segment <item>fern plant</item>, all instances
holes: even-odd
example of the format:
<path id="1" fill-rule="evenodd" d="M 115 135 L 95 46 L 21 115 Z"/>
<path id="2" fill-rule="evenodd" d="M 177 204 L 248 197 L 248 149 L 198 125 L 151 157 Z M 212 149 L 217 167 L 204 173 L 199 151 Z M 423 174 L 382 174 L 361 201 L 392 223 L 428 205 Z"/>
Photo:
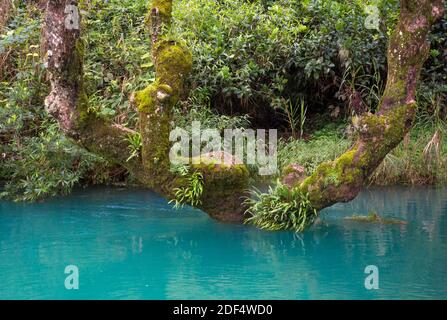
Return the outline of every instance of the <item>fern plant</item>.
<path id="1" fill-rule="evenodd" d="M 203 174 L 197 170 L 191 174 L 188 168 L 186 171 L 184 166 L 178 172 L 181 176 L 185 178 L 185 184 L 182 186 L 174 189 L 174 198 L 168 203 L 174 203 L 174 208 L 178 209 L 182 207 L 186 204 L 193 206 L 198 206 L 202 204 L 201 197 L 203 193 L 204 187 L 204 181 Z"/>
<path id="2" fill-rule="evenodd" d="M 279 183 L 275 188 L 270 187 L 268 193 L 263 193 L 256 189 L 252 190 L 252 196 L 246 199 L 244 203 L 247 207 L 246 214 L 250 215 L 246 222 L 265 230 L 275 231 L 282 230 L 293 230 L 296 232 L 302 232 L 314 222 L 317 214 L 306 194 L 302 193 L 298 188 L 291 189 Z"/>
<path id="3" fill-rule="evenodd" d="M 127 158 L 126 162 L 127 162 L 136 157 L 139 157 L 142 146 L 142 141 L 141 134 L 137 132 L 132 134 L 130 132 L 127 136 L 126 139 L 125 139 L 129 146 L 130 152 L 131 152 L 129 157 Z"/>

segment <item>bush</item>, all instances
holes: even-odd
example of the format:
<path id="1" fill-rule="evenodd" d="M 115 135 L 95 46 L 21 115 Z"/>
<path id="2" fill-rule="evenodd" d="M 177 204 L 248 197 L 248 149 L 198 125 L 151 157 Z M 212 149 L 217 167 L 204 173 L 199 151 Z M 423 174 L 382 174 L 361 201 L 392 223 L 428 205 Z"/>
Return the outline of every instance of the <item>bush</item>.
<path id="1" fill-rule="evenodd" d="M 313 112 L 334 102 L 342 78 L 347 67 L 355 71 L 357 80 L 364 86 L 373 86 L 372 79 L 361 75 L 369 75 L 375 72 L 385 73 L 387 36 L 389 28 L 393 26 L 397 1 L 384 1 L 379 4 L 385 18 L 380 31 L 365 29 L 364 22 L 366 17 L 365 8 L 369 1 L 330 1 L 326 0 L 300 1 L 254 1 L 232 0 L 215 1 L 201 0 L 178 1 L 174 12 L 175 36 L 185 40 L 192 51 L 194 59 L 194 70 L 191 78 L 192 88 L 206 89 L 213 108 L 232 114 L 249 113 L 256 118 L 272 119 L 271 114 L 273 109 L 284 108 L 290 98 L 304 97 Z"/>
<path id="2" fill-rule="evenodd" d="M 245 221 L 262 229 L 274 231 L 283 230 L 293 230 L 297 232 L 302 232 L 313 223 L 317 216 L 316 210 L 312 208 L 311 204 L 306 195 L 301 192 L 296 188 L 291 190 L 287 187 L 280 184 L 273 188 L 270 187 L 268 193 L 263 193 L 257 190 L 252 190 L 252 198 L 248 198 L 244 203 L 248 208 L 245 212 L 251 216 Z"/>

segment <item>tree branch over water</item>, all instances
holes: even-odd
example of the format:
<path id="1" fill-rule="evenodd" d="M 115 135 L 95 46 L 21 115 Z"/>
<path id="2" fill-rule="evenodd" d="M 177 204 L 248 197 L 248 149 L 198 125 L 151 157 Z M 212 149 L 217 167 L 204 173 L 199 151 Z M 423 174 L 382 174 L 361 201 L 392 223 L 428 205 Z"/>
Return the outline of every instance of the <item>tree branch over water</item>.
<path id="1" fill-rule="evenodd" d="M 434 22 L 442 17 L 444 10 L 444 0 L 401 0 L 401 9 L 397 25 L 389 40 L 388 55 L 388 74 L 386 87 L 376 114 L 368 113 L 360 117 L 353 117 L 353 124 L 356 130 L 356 140 L 349 150 L 334 161 L 321 164 L 312 175 L 303 181 L 299 186 L 302 191 L 309 194 L 309 198 L 315 208 L 319 210 L 338 202 L 344 202 L 352 200 L 358 193 L 369 177 L 383 160 L 387 154 L 395 148 L 409 131 L 413 124 L 416 108 L 415 94 L 422 67 L 428 56 L 430 46 L 427 39 Z"/>
<path id="2" fill-rule="evenodd" d="M 170 143 L 169 139 L 174 105 L 187 95 L 185 80 L 191 70 L 192 58 L 188 49 L 180 41 L 171 39 L 169 33 L 172 16 L 172 0 L 153 0 L 149 8 L 148 28 L 151 33 L 151 52 L 157 79 L 144 89 L 135 93 L 131 100 L 139 115 L 139 131 L 142 143 L 141 156 L 130 159 L 126 136 L 133 132 L 126 128 L 104 120 L 89 110 L 83 75 L 83 61 L 84 49 L 81 19 L 77 28 L 71 25 L 72 21 L 67 19 L 67 15 L 80 13 L 67 12 L 67 8 L 78 7 L 80 1 L 64 0 L 48 0 L 43 31 L 42 45 L 52 90 L 46 99 L 46 109 L 58 122 L 65 134 L 87 149 L 125 167 L 136 176 L 140 183 L 168 197 L 173 196 L 173 190 L 185 183 L 184 179 L 171 171 L 169 157 Z M 434 22 L 442 16 L 444 9 L 444 0 L 401 0 L 401 10 L 398 23 L 389 41 L 388 56 L 388 75 L 386 87 L 376 114 L 369 113 L 352 118 L 356 133 L 355 143 L 336 160 L 321 164 L 312 175 L 291 185 L 307 198 L 314 209 L 319 210 L 338 202 L 343 202 L 352 200 L 387 154 L 400 143 L 413 125 L 416 107 L 415 94 L 422 67 L 427 58 L 430 48 L 427 38 Z M 227 221 L 242 221 L 244 209 L 241 197 L 245 195 L 248 184 L 248 171 L 244 165 L 229 166 L 200 164 L 192 167 L 203 174 L 205 186 L 200 207 L 217 219 Z"/>

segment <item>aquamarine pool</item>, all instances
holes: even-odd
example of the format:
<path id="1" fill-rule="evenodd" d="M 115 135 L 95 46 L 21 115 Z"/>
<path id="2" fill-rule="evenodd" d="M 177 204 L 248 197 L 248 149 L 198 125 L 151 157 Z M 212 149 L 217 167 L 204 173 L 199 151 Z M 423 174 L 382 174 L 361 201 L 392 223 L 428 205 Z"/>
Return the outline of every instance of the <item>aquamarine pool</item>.
<path id="1" fill-rule="evenodd" d="M 325 210 L 323 221 L 304 234 L 296 235 L 290 232 L 264 232 L 248 226 L 223 224 L 212 220 L 200 211 L 187 208 L 176 211 L 163 199 L 146 190 L 111 188 L 91 188 L 40 203 L 24 203 L 0 202 L 0 299 L 369 299 L 428 298 L 447 299 L 447 189 L 384 188 L 365 191 L 352 203 L 340 204 Z M 342 218 L 354 214 L 366 214 L 371 210 L 408 221 L 408 225 L 378 225 L 347 221 Z M 365 276 L 364 270 L 370 264 L 379 268 L 379 290 L 367 290 L 364 285 Z M 76 265 L 79 271 L 79 290 L 66 290 L 64 283 L 66 276 L 64 270 L 67 265 Z"/>

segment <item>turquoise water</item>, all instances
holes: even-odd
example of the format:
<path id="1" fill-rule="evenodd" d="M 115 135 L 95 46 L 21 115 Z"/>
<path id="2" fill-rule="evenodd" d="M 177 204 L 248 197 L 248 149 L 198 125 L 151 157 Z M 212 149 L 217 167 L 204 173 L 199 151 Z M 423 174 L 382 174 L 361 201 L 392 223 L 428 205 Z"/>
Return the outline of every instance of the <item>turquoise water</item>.
<path id="1" fill-rule="evenodd" d="M 212 220 L 200 211 L 186 208 L 176 212 L 161 198 L 146 190 L 133 190 L 113 188 L 94 188 L 75 192 L 71 195 L 33 204 L 25 203 L 0 202 L 0 299 L 43 299 L 284 299 L 372 299 L 447 298 L 447 190 L 392 188 L 364 191 L 353 203 L 337 205 L 325 210 L 323 221 L 304 234 L 298 236 L 288 232 L 264 232 L 248 226 L 222 224 Z M 343 216 L 368 213 L 372 209 L 383 215 L 406 219 L 408 225 L 377 225 L 346 221 Z M 379 290 L 367 290 L 364 285 L 365 275 L 364 270 L 367 265 L 376 265 L 379 269 Z M 67 290 L 64 285 L 66 265 L 76 265 L 79 270 L 79 290 Z"/>

